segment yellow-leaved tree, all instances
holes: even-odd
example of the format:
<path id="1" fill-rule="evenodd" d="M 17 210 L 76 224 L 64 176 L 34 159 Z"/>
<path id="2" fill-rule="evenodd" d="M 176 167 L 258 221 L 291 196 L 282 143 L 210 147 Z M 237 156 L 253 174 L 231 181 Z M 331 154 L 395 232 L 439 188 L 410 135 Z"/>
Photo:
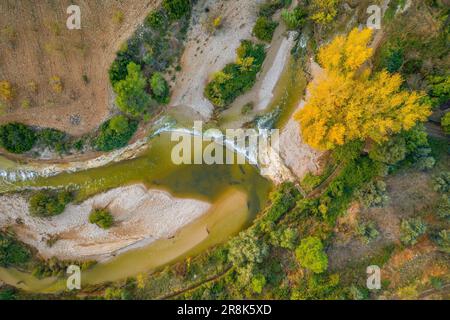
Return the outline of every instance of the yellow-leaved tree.
<path id="1" fill-rule="evenodd" d="M 368 45 L 371 38 L 371 29 L 365 29 L 360 31 L 353 29 L 348 36 L 338 36 L 329 44 L 319 49 L 318 60 L 325 71 L 322 77 L 308 86 L 310 96 L 303 109 L 295 114 L 294 118 L 300 122 L 302 134 L 305 141 L 314 148 L 321 150 L 328 150 L 355 140 L 365 140 L 370 139 L 378 143 L 386 141 L 390 135 L 413 128 L 418 121 L 425 121 L 430 114 L 430 106 L 424 102 L 422 93 L 401 91 L 402 77 L 398 74 L 391 75 L 386 71 L 373 74 L 369 68 L 362 67 L 365 62 L 372 57 L 373 51 Z"/>

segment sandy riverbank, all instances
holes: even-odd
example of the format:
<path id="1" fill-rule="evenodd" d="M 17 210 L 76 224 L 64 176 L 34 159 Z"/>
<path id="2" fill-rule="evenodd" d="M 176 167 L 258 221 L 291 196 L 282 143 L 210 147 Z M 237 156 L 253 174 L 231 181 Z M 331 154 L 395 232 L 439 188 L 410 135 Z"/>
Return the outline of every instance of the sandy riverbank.
<path id="1" fill-rule="evenodd" d="M 21 240 L 37 249 L 42 256 L 47 258 L 55 256 L 61 259 L 89 259 L 106 260 L 118 254 L 128 250 L 146 245 L 158 239 L 168 238 L 174 235 L 178 230 L 206 213 L 212 206 L 208 203 L 200 200 L 175 198 L 165 191 L 155 190 L 148 190 L 142 185 L 134 185 L 126 187 L 118 188 L 89 199 L 78 205 L 69 205 L 61 215 L 46 219 L 30 217 L 26 199 L 20 195 L 0 196 L 0 227 L 12 226 Z M 115 219 L 115 224 L 110 230 L 104 230 L 88 222 L 88 218 L 92 209 L 108 207 Z M 47 245 L 46 240 L 56 236 L 59 240 L 51 246 Z M 22 223 L 18 224 L 19 219 Z"/>
<path id="2" fill-rule="evenodd" d="M 182 70 L 177 76 L 170 106 L 185 106 L 194 109 L 202 119 L 209 119 L 213 110 L 213 105 L 202 94 L 210 76 L 223 68 L 226 64 L 234 61 L 236 55 L 235 51 L 240 45 L 241 40 L 252 38 L 251 32 L 257 17 L 257 7 L 261 0 L 252 1 L 244 0 L 225 1 L 199 0 L 194 9 L 192 27 L 188 35 L 188 39 L 185 50 L 181 59 Z M 209 19 L 222 16 L 222 27 L 211 34 L 206 27 Z M 205 12 L 207 7 L 209 12 Z"/>

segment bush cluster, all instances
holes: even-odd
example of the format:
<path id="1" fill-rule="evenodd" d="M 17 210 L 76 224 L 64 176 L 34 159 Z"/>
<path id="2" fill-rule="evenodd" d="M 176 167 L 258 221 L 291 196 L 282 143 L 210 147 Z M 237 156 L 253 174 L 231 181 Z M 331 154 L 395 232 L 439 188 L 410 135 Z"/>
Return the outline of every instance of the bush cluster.
<path id="1" fill-rule="evenodd" d="M 263 45 L 254 44 L 250 41 L 244 40 L 241 45 L 237 50 L 237 62 L 229 64 L 221 71 L 216 73 L 212 81 L 206 86 L 204 94 L 215 106 L 223 108 L 230 104 L 240 95 L 251 88 L 255 84 L 257 74 L 260 70 L 266 55 Z"/>

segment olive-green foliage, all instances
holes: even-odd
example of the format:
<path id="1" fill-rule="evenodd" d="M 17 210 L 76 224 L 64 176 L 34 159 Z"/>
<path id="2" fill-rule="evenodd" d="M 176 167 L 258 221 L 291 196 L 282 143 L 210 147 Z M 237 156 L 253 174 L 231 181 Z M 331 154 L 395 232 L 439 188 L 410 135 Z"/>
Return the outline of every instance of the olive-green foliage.
<path id="1" fill-rule="evenodd" d="M 433 183 L 434 185 L 434 190 L 438 192 L 445 193 L 450 192 L 450 172 L 446 171 L 439 173 L 436 177 L 435 175 Z"/>
<path id="2" fill-rule="evenodd" d="M 258 274 L 254 276 L 251 281 L 252 290 L 256 293 L 260 294 L 262 291 L 266 283 L 266 279 L 264 275 L 260 274 Z"/>
<path id="3" fill-rule="evenodd" d="M 112 215 L 108 210 L 104 209 L 95 209 L 90 213 L 89 218 L 89 222 L 98 226 L 103 229 L 108 229 L 113 226 L 114 220 L 114 219 Z"/>
<path id="4" fill-rule="evenodd" d="M 189 13 L 191 9 L 191 0 L 164 0 L 162 4 L 162 6 L 171 20 L 176 20 L 181 18 Z"/>
<path id="5" fill-rule="evenodd" d="M 23 245 L 19 242 L 12 236 L 4 232 L 0 232 L 0 267 L 19 267 L 23 266 L 30 261 L 31 257 L 31 253 L 28 248 Z"/>
<path id="6" fill-rule="evenodd" d="M 151 99 L 150 95 L 146 91 L 146 86 L 147 82 L 143 75 L 139 66 L 133 62 L 130 62 L 127 67 L 127 75 L 124 80 L 120 80 L 114 85 L 114 89 L 117 95 L 116 100 L 117 105 L 123 112 L 136 117 L 141 116 L 150 107 Z"/>
<path id="7" fill-rule="evenodd" d="M 266 55 L 263 45 L 256 45 L 249 41 L 244 40 L 239 48 L 237 49 L 238 63 L 228 64 L 222 71 L 217 73 L 211 82 L 206 86 L 204 94 L 216 107 L 226 107 L 235 100 L 238 96 L 251 88 L 255 82 L 257 74 L 260 70 Z"/>
<path id="8" fill-rule="evenodd" d="M 335 148 L 332 152 L 332 156 L 334 160 L 338 163 L 348 163 L 358 158 L 361 154 L 362 150 L 364 146 L 364 142 L 360 141 L 353 141 L 341 146 L 339 146 Z"/>
<path id="9" fill-rule="evenodd" d="M 446 113 L 443 117 L 442 116 L 441 123 L 442 128 L 447 135 L 450 135 L 450 112 L 446 112 Z"/>
<path id="10" fill-rule="evenodd" d="M 270 18 L 271 17 L 280 9 L 284 7 L 288 7 L 292 2 L 292 0 L 270 0 L 266 2 L 265 2 L 260 6 L 259 11 L 259 16 L 262 16 Z"/>
<path id="11" fill-rule="evenodd" d="M 11 123 L 0 126 L 0 146 L 10 152 L 20 154 L 28 151 L 32 149 L 37 139 L 36 135 L 33 129 L 23 124 L 17 123 Z"/>
<path id="12" fill-rule="evenodd" d="M 298 7 L 291 10 L 283 10 L 281 16 L 286 25 L 287 25 L 288 29 L 293 30 L 297 30 L 301 28 L 306 22 L 306 21 L 308 14 L 303 8 L 299 7 Z"/>
<path id="13" fill-rule="evenodd" d="M 50 128 L 46 128 L 41 130 L 37 134 L 39 143 L 44 146 L 61 154 L 68 151 L 71 147 L 68 135 L 61 131 L 54 129 Z"/>
<path id="14" fill-rule="evenodd" d="M 275 246 L 286 249 L 293 250 L 294 250 L 296 246 L 298 243 L 298 233 L 295 229 L 288 227 L 286 228 L 277 228 L 269 233 L 270 239 L 270 243 Z"/>
<path id="15" fill-rule="evenodd" d="M 62 277 L 66 276 L 67 268 L 71 265 L 75 265 L 79 266 L 82 271 L 86 270 L 96 264 L 96 261 L 92 261 L 90 260 L 81 262 L 77 261 L 65 260 L 59 260 L 54 257 L 47 260 L 39 260 L 32 270 L 32 275 L 40 279 L 48 277 Z"/>
<path id="16" fill-rule="evenodd" d="M 391 73 L 393 73 L 398 72 L 403 65 L 404 61 L 404 54 L 402 49 L 394 48 L 389 48 L 389 49 L 382 53 L 384 53 L 382 64 L 387 71 Z"/>
<path id="17" fill-rule="evenodd" d="M 16 298 L 16 293 L 15 289 L 11 288 L 3 288 L 1 289 L 0 290 L 0 301 L 3 300 L 15 300 Z"/>
<path id="18" fill-rule="evenodd" d="M 320 216 L 332 223 L 336 217 L 347 209 L 354 196 L 354 193 L 365 184 L 382 173 L 385 167 L 378 162 L 373 161 L 365 157 L 363 157 L 350 162 L 343 168 L 341 172 L 329 185 L 318 199 L 303 199 L 297 202 L 295 210 L 298 216 L 307 215 Z"/>
<path id="19" fill-rule="evenodd" d="M 448 229 L 446 230 L 441 230 L 435 235 L 432 238 L 438 246 L 440 250 L 448 254 L 450 254 L 450 230 Z"/>
<path id="20" fill-rule="evenodd" d="M 401 132 L 401 133 L 391 138 L 386 142 L 375 146 L 369 153 L 370 158 L 377 161 L 393 166 L 395 165 L 408 164 L 414 164 L 421 170 L 431 169 L 435 164 L 435 160 L 431 155 L 432 150 L 429 143 L 427 134 L 424 125 L 420 124 L 409 130 Z"/>
<path id="21" fill-rule="evenodd" d="M 95 140 L 95 146 L 98 150 L 103 151 L 109 151 L 120 148 L 126 146 L 129 141 L 132 137 L 136 131 L 138 126 L 137 121 L 132 120 L 122 115 L 118 115 L 110 119 L 101 125 L 99 133 Z"/>
<path id="22" fill-rule="evenodd" d="M 390 165 L 394 165 L 401 161 L 405 159 L 407 151 L 406 150 L 406 143 L 404 138 L 399 136 L 395 136 L 385 143 L 376 146 L 371 150 L 369 154 L 371 159 L 385 163 Z"/>
<path id="23" fill-rule="evenodd" d="M 389 199 L 387 195 L 386 189 L 386 185 L 382 180 L 379 180 L 371 182 L 359 190 L 357 191 L 356 195 L 362 204 L 366 207 L 375 207 L 380 206 L 380 207 L 385 205 Z"/>
<path id="24" fill-rule="evenodd" d="M 145 21 L 146 24 L 155 29 L 159 30 L 165 27 L 167 24 L 166 18 L 163 11 L 162 10 L 158 10 L 150 13 L 147 17 Z"/>
<path id="25" fill-rule="evenodd" d="M 296 202 L 300 197 L 300 193 L 292 182 L 285 182 L 275 191 L 270 194 L 270 198 L 271 204 L 267 212 L 262 220 L 262 224 L 269 223 L 273 223 L 278 221 L 281 217 L 295 206 Z"/>
<path id="26" fill-rule="evenodd" d="M 165 104 L 169 103 L 169 86 L 167 82 L 163 76 L 159 73 L 157 72 L 152 75 L 150 82 L 150 85 L 152 90 L 153 96 L 159 103 Z"/>
<path id="27" fill-rule="evenodd" d="M 322 273 L 327 269 L 328 265 L 328 258 L 324 250 L 323 245 L 320 239 L 316 237 L 308 237 L 302 240 L 301 240 L 300 244 L 296 250 L 296 256 L 302 267 L 306 268 L 310 270 L 315 273 Z"/>
<path id="28" fill-rule="evenodd" d="M 278 25 L 278 23 L 264 16 L 260 16 L 257 20 L 255 25 L 253 29 L 253 33 L 259 40 L 267 42 L 271 42 L 274 32 Z"/>
<path id="29" fill-rule="evenodd" d="M 427 77 L 428 87 L 428 94 L 432 101 L 433 106 L 439 106 L 446 103 L 450 100 L 450 74 L 443 76 L 435 75 Z"/>
<path id="30" fill-rule="evenodd" d="M 437 214 L 440 218 L 445 219 L 449 219 L 450 217 L 450 196 L 448 195 L 442 195 L 442 196 L 438 203 L 437 210 Z"/>
<path id="31" fill-rule="evenodd" d="M 369 221 L 371 222 L 363 223 L 359 223 L 356 228 L 356 234 L 361 237 L 363 241 L 367 244 L 374 240 L 378 237 L 379 233 L 373 221 Z"/>
<path id="32" fill-rule="evenodd" d="M 264 259 L 268 254 L 268 247 L 264 240 L 260 239 L 254 228 L 249 229 L 249 230 L 242 232 L 236 237 L 229 242 L 229 246 L 228 259 L 235 267 L 241 283 L 244 286 L 250 282 L 257 267 L 257 265 L 262 263 Z"/>
<path id="33" fill-rule="evenodd" d="M 338 274 L 327 275 L 325 274 L 311 274 L 306 276 L 304 281 L 302 281 L 299 287 L 294 289 L 291 296 L 291 300 L 335 300 L 342 299 L 342 295 L 339 289 L 340 278 Z"/>
<path id="34" fill-rule="evenodd" d="M 108 72 L 110 81 L 113 87 L 120 81 L 125 79 L 128 73 L 127 68 L 128 64 L 133 61 L 133 58 L 131 54 L 126 51 L 123 50 L 118 52 L 116 58 L 112 64 Z"/>
<path id="35" fill-rule="evenodd" d="M 30 197 L 29 202 L 29 208 L 31 215 L 41 217 L 49 217 L 61 214 L 64 210 L 67 204 L 73 200 L 73 195 L 71 192 L 62 190 L 52 190 L 41 190 L 36 192 Z"/>
<path id="36" fill-rule="evenodd" d="M 426 233 L 427 227 L 425 223 L 421 219 L 417 218 L 413 218 L 411 219 L 406 219 L 401 222 L 400 230 L 401 234 L 400 239 L 404 245 L 412 245 L 416 244 L 419 237 Z"/>

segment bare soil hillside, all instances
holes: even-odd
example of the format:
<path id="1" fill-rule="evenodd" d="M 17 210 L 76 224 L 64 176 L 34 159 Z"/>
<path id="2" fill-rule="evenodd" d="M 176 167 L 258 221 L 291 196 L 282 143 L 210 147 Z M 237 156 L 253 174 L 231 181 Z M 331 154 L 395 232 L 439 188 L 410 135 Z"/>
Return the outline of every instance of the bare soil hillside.
<path id="1" fill-rule="evenodd" d="M 80 0 L 76 3 L 81 8 L 81 30 L 69 30 L 66 26 L 66 21 L 69 16 L 66 12 L 67 8 L 74 1 L 68 0 L 43 0 L 39 1 L 25 0 L 1 0 L 0 5 L 0 80 L 6 80 L 12 84 L 14 96 L 10 102 L 1 101 L 0 112 L 0 123 L 18 121 L 31 125 L 56 128 L 74 135 L 81 135 L 96 128 L 109 114 L 112 106 L 111 91 L 107 72 L 116 52 L 124 41 L 133 33 L 137 26 L 153 8 L 160 4 L 160 0 Z"/>

